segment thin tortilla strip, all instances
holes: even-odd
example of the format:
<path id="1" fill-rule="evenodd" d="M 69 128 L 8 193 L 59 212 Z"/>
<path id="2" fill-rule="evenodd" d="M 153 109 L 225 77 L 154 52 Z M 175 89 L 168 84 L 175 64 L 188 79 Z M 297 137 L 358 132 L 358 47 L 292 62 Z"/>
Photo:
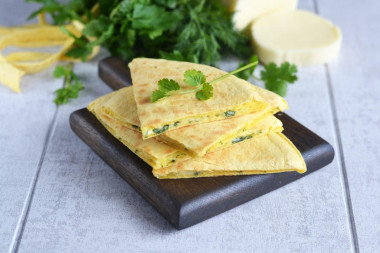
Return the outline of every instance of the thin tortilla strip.
<path id="1" fill-rule="evenodd" d="M 63 60 L 76 61 L 79 59 L 74 59 L 65 55 L 68 49 L 72 47 L 74 39 L 62 32 L 61 28 L 58 26 L 35 24 L 19 27 L 9 27 L 11 28 L 0 27 L 0 82 L 7 86 L 16 92 L 20 92 L 20 85 L 21 77 L 26 73 L 34 73 L 39 72 L 49 67 L 58 60 Z M 5 48 L 10 46 L 14 46 L 24 48 L 38 48 L 54 46 L 61 46 L 59 50 L 55 53 L 34 52 L 30 51 L 15 52 L 11 53 L 6 56 L 2 55 L 1 51 Z M 73 22 L 73 25 L 67 25 L 64 27 L 77 37 L 80 37 L 82 27 Z M 95 56 L 99 51 L 100 47 L 97 46 L 93 48 L 91 55 L 86 58 L 89 59 Z M 92 42 L 93 38 L 87 38 Z M 43 17 L 41 14 L 39 17 Z"/>
<path id="2" fill-rule="evenodd" d="M 161 169 L 153 169 L 154 176 L 161 179 L 180 178 L 207 177 L 215 176 L 260 174 L 277 173 L 291 171 L 302 173 L 306 172 L 306 165 L 302 156 L 290 140 L 281 133 L 273 133 L 257 137 L 214 153 L 210 153 L 201 158 L 187 160 L 179 162 L 172 166 Z"/>
<path id="3" fill-rule="evenodd" d="M 248 138 L 264 127 L 257 128 L 253 128 L 255 124 L 272 114 L 287 109 L 287 103 L 283 98 L 272 92 L 256 87 L 259 94 L 269 106 L 261 111 L 245 115 L 239 117 L 229 118 L 224 120 L 194 125 L 176 129 L 157 136 L 158 139 L 167 143 L 172 146 L 182 150 L 190 155 L 194 157 L 199 157 L 209 152 L 215 151 L 233 144 L 232 141 L 237 138 Z M 133 87 L 126 87 L 114 92 L 114 94 L 102 107 L 104 114 L 119 121 L 124 126 L 134 130 L 140 131 L 140 123 L 137 115 L 133 92 Z M 282 130 L 273 130 L 274 133 Z"/>
<path id="4" fill-rule="evenodd" d="M 137 110 L 144 139 L 152 137 L 174 129 L 190 125 L 220 120 L 229 117 L 240 116 L 262 110 L 267 106 L 254 87 L 248 82 L 233 76 L 231 76 L 212 85 L 214 89 L 212 98 L 205 101 L 201 101 L 196 98 L 194 93 L 176 95 L 162 99 L 154 103 L 150 101 L 152 92 L 158 88 L 157 82 L 163 78 L 173 79 L 178 82 L 183 90 L 194 89 L 183 82 L 185 70 L 195 69 L 204 73 L 208 82 L 227 73 L 214 67 L 186 62 L 171 61 L 160 59 L 136 58 L 129 65 L 131 73 Z"/>

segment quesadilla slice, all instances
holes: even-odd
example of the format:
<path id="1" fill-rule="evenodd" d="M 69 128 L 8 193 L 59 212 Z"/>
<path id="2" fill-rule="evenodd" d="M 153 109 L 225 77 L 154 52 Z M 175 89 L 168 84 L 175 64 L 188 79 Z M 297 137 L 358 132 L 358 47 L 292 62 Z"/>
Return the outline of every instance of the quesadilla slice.
<path id="1" fill-rule="evenodd" d="M 209 152 L 213 152 L 220 149 L 225 148 L 240 141 L 243 141 L 257 135 L 264 134 L 271 132 L 279 132 L 283 129 L 280 121 L 273 118 L 262 123 L 257 127 L 254 126 L 264 119 L 277 112 L 288 108 L 286 101 L 280 96 L 272 92 L 256 87 L 256 90 L 268 105 L 265 109 L 257 112 L 241 116 L 218 121 L 189 126 L 166 132 L 161 135 L 154 137 L 194 157 L 199 157 Z M 102 105 L 103 113 L 109 117 L 114 119 L 124 126 L 137 131 L 141 131 L 140 124 L 137 114 L 137 109 L 134 100 L 133 87 L 127 87 L 114 92 L 112 97 Z"/>
<path id="2" fill-rule="evenodd" d="M 300 173 L 306 172 L 306 165 L 301 154 L 289 139 L 281 133 L 273 133 L 250 139 L 241 143 L 219 151 L 207 154 L 201 158 L 191 159 L 179 162 L 175 165 L 160 169 L 154 169 L 153 173 L 155 177 L 162 179 L 205 177 L 236 175 L 266 174 L 293 171 Z"/>
<path id="3" fill-rule="evenodd" d="M 119 114 L 117 108 L 124 108 L 125 106 L 118 103 L 113 99 L 119 96 L 121 90 L 100 97 L 88 105 L 88 108 L 98 119 L 109 132 L 142 159 L 155 169 L 164 168 L 173 165 L 180 161 L 186 160 L 192 158 L 187 153 L 179 149 L 166 144 L 160 141 L 156 137 L 145 140 L 142 139 L 142 134 L 136 129 L 129 124 L 124 125 L 124 123 L 117 119 L 123 114 Z M 217 151 L 218 149 L 227 147 L 233 144 L 252 138 L 252 137 L 282 130 L 282 123 L 273 116 L 270 116 L 262 121 L 262 122 L 245 131 L 241 135 L 229 140 L 230 143 L 227 142 L 219 147 L 214 149 L 213 151 Z M 106 104 L 111 105 L 119 104 L 121 106 L 114 108 L 115 110 L 104 110 Z M 122 93 L 129 93 L 128 88 L 124 88 Z M 111 114 L 104 113 L 107 111 L 111 111 Z"/>
<path id="4" fill-rule="evenodd" d="M 144 141 L 140 132 L 132 130 L 113 118 L 103 113 L 102 109 L 103 105 L 109 101 L 117 91 L 101 97 L 92 102 L 87 108 L 95 115 L 100 122 L 109 132 L 143 160 L 153 168 L 162 168 L 173 164 L 178 161 L 188 159 L 191 157 L 183 152 L 175 148 L 173 148 L 153 138 Z"/>
<path id="5" fill-rule="evenodd" d="M 240 79 L 233 75 L 213 84 L 213 97 L 204 101 L 198 100 L 193 93 L 170 96 L 153 103 L 151 101 L 152 92 L 158 89 L 158 81 L 164 78 L 171 79 L 177 82 L 182 90 L 190 90 L 194 88 L 184 83 L 184 73 L 188 70 L 195 70 L 203 72 L 206 77 L 206 81 L 209 82 L 219 77 L 223 76 L 226 72 L 210 66 L 185 62 L 171 61 L 160 59 L 136 58 L 129 65 L 131 72 L 135 99 L 143 137 L 145 139 L 179 128 L 186 126 L 220 120 L 232 117 L 240 116 L 262 110 L 267 106 L 265 102 L 260 96 L 255 87 L 245 80 Z"/>
<path id="6" fill-rule="evenodd" d="M 273 117 L 268 117 L 279 111 L 282 111 L 288 108 L 286 101 L 280 96 L 267 90 L 256 87 L 256 89 L 259 94 L 268 105 L 265 109 L 239 117 L 189 126 L 173 130 L 156 137 L 159 139 L 186 152 L 194 157 L 201 157 L 207 153 L 212 152 L 244 140 L 260 133 L 275 132 L 282 132 L 282 125 L 280 121 Z M 256 132 L 258 131 L 262 131 L 263 129 L 268 130 L 263 132 Z M 273 129 L 277 127 L 280 129 Z"/>

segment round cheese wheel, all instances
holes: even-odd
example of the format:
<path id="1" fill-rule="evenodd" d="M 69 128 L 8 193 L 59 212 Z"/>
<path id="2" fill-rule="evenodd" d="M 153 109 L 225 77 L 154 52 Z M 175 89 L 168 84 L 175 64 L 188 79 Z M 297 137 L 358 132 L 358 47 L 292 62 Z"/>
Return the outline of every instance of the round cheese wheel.
<path id="1" fill-rule="evenodd" d="M 274 62 L 278 64 L 287 61 L 300 66 L 306 66 L 326 63 L 336 57 L 339 51 L 341 42 L 341 33 L 338 27 L 333 26 L 331 22 L 307 11 L 296 10 L 294 11 L 280 11 L 265 16 L 257 20 L 252 26 L 252 39 L 255 50 L 261 62 L 265 63 Z"/>
<path id="2" fill-rule="evenodd" d="M 275 11 L 284 10 L 292 10 L 296 9 L 297 4 L 298 0 L 237 0 L 233 1 L 229 0 L 230 8 L 234 3 L 233 9 L 234 13 L 233 18 L 233 22 L 236 30 L 242 30 L 246 28 L 253 22 L 262 16 Z"/>

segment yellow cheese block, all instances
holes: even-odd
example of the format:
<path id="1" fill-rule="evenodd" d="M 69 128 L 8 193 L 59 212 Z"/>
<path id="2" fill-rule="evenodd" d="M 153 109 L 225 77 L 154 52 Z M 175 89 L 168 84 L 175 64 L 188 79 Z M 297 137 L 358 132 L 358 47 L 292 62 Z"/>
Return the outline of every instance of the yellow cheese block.
<path id="1" fill-rule="evenodd" d="M 264 15 L 266 15 L 272 12 L 282 10 L 292 10 L 296 9 L 297 4 L 298 0 L 239 0 L 235 1 L 229 1 L 228 7 L 234 11 L 233 20 L 236 30 L 243 30 L 258 18 Z"/>
<path id="2" fill-rule="evenodd" d="M 321 64 L 325 63 L 335 58 L 338 54 L 341 42 L 341 33 L 338 27 L 336 27 L 330 22 L 312 13 L 305 11 L 297 10 L 295 11 L 280 11 L 265 16 L 256 21 L 252 26 L 252 37 L 255 50 L 261 62 L 265 64 L 272 62 L 279 64 L 286 61 L 301 66 L 307 66 Z"/>

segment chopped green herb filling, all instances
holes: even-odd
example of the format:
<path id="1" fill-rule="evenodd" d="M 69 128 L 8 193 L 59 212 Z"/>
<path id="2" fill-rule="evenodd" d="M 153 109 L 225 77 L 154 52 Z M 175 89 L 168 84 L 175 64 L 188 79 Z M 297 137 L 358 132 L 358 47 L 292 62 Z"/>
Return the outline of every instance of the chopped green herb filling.
<path id="1" fill-rule="evenodd" d="M 138 130 L 142 131 L 141 130 L 141 128 L 140 127 L 136 125 L 132 125 L 132 128 Z"/>
<path id="2" fill-rule="evenodd" d="M 234 111 L 229 111 L 231 110 L 224 112 L 224 115 L 227 117 L 234 116 L 236 112 Z"/>
<path id="3" fill-rule="evenodd" d="M 238 143 L 245 140 L 252 138 L 252 135 L 247 135 L 249 136 L 240 136 L 242 137 L 235 138 L 232 140 L 232 144 Z"/>
<path id="4" fill-rule="evenodd" d="M 152 129 L 154 130 L 152 131 L 156 134 L 160 134 L 164 132 L 169 129 L 169 125 L 164 125 L 163 127 L 159 129 L 159 128 Z"/>

